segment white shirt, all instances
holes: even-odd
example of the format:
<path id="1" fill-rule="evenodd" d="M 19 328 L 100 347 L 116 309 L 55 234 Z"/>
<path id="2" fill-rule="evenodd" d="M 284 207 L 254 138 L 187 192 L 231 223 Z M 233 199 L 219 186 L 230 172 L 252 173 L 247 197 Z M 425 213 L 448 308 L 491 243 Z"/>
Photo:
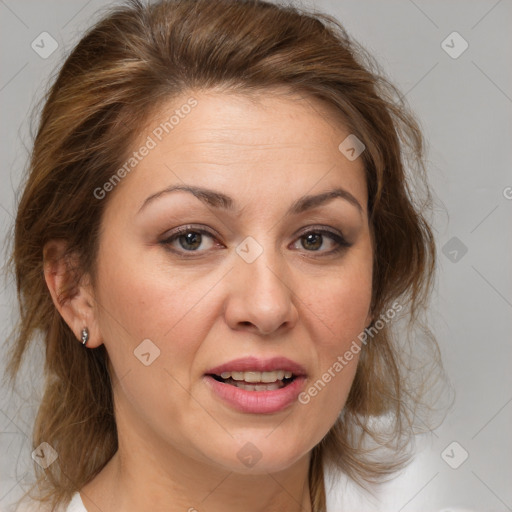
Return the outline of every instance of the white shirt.
<path id="1" fill-rule="evenodd" d="M 76 492 L 72 497 L 72 498 L 65 512 L 87 512 L 86 508 L 85 508 L 83 503 L 79 492 Z"/>

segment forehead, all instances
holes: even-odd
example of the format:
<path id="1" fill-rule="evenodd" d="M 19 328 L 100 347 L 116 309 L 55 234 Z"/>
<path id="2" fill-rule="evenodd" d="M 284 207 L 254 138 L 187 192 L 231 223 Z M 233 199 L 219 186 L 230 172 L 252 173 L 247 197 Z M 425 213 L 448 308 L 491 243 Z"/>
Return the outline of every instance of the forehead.
<path id="1" fill-rule="evenodd" d="M 175 147 L 184 143 L 207 144 L 214 148 L 225 144 L 230 146 L 230 151 L 236 151 L 238 146 L 242 151 L 246 145 L 258 149 L 281 149 L 302 147 L 307 139 L 309 149 L 315 146 L 324 148 L 333 139 L 337 140 L 342 132 L 348 135 L 340 114 L 336 116 L 333 107 L 312 97 L 302 96 L 296 93 L 270 90 L 271 91 L 247 94 L 215 91 L 205 91 L 183 95 L 163 105 L 155 111 L 142 136 L 149 131 L 164 142 Z M 192 97 L 197 105 L 189 109 L 187 105 Z M 165 123 L 174 118 L 172 123 Z"/>
<path id="2" fill-rule="evenodd" d="M 318 99 L 289 92 L 271 91 L 250 95 L 216 91 L 191 92 L 158 106 L 133 145 L 134 152 L 151 141 L 151 150 L 146 152 L 129 177 L 131 193 L 138 195 L 150 194 L 158 188 L 185 180 L 223 190 L 251 187 L 255 191 L 266 193 L 279 187 L 284 195 L 283 185 L 290 190 L 305 193 L 314 187 L 316 182 L 324 180 L 345 185 L 364 205 L 366 201 L 366 184 L 362 158 L 350 162 L 337 148 L 349 134 L 339 114 Z"/>

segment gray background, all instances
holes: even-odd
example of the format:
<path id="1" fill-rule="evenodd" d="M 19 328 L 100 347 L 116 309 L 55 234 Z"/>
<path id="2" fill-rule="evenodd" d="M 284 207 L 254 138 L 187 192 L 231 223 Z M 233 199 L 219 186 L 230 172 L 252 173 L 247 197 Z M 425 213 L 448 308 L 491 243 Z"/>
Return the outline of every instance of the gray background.
<path id="1" fill-rule="evenodd" d="M 439 272 L 431 309 L 431 319 L 457 399 L 443 424 L 431 435 L 418 438 L 418 456 L 412 465 L 384 488 L 378 501 L 357 496 L 349 484 L 339 483 L 329 497 L 330 511 L 346 510 L 417 511 L 512 511 L 512 443 L 510 433 L 512 415 L 511 336 L 512 301 L 511 248 L 512 175 L 511 171 L 512 53 L 512 2 L 508 0 L 455 1 L 397 0 L 391 1 L 321 0 L 303 3 L 331 13 L 375 56 L 394 83 L 399 86 L 419 118 L 429 143 L 429 178 L 437 199 L 434 226 L 439 251 Z M 0 0 L 1 73 L 0 77 L 1 131 L 0 235 L 4 243 L 12 225 L 18 187 L 30 145 L 28 116 L 63 58 L 94 18 L 96 11 L 110 2 L 78 0 L 59 1 Z M 32 370 L 26 370 L 15 393 L 1 387 L 0 417 L 0 512 L 8 509 L 30 477 L 30 432 L 40 390 L 42 354 L 37 349 L 31 352 Z M 15 302 L 11 276 L 6 278 L 0 297 L 1 336 L 3 341 L 14 321 Z M 30 46 L 46 30 L 60 45 L 53 54 L 43 59 Z M 457 58 L 450 57 L 441 44 L 455 30 L 470 46 Z M 461 49 L 462 40 L 450 37 L 444 47 L 453 53 Z"/>

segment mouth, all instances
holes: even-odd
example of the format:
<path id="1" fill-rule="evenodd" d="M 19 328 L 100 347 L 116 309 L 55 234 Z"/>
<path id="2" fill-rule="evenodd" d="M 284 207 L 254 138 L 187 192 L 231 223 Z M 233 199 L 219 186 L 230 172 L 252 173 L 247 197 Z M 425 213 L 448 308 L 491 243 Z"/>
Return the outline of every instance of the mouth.
<path id="1" fill-rule="evenodd" d="M 302 366 L 284 357 L 275 357 L 271 359 L 259 359 L 255 357 L 246 357 L 226 363 L 211 369 L 204 375 L 205 382 L 215 398 L 232 408 L 244 413 L 262 414 L 279 412 L 293 405 L 304 387 L 306 379 L 306 372 Z"/>
<path id="2" fill-rule="evenodd" d="M 219 382 L 237 387 L 246 391 L 256 391 L 256 392 L 277 390 L 287 386 L 293 382 L 297 376 L 290 371 L 281 370 L 269 371 L 264 372 L 256 371 L 232 372 L 223 372 L 219 374 L 209 374 L 209 376 Z"/>

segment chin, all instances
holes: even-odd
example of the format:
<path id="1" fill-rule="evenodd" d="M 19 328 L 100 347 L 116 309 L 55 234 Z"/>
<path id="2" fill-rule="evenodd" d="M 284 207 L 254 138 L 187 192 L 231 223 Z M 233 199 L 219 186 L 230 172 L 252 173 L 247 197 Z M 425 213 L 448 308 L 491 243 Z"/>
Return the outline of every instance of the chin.
<path id="1" fill-rule="evenodd" d="M 285 435 L 271 434 L 267 432 L 259 432 L 253 435 L 246 434 L 234 436 L 233 440 L 226 446 L 222 446 L 216 454 L 212 454 L 208 457 L 215 462 L 225 470 L 241 474 L 260 474 L 277 473 L 288 469 L 308 454 L 312 448 L 304 444 L 304 438 L 299 438 L 294 441 Z"/>

